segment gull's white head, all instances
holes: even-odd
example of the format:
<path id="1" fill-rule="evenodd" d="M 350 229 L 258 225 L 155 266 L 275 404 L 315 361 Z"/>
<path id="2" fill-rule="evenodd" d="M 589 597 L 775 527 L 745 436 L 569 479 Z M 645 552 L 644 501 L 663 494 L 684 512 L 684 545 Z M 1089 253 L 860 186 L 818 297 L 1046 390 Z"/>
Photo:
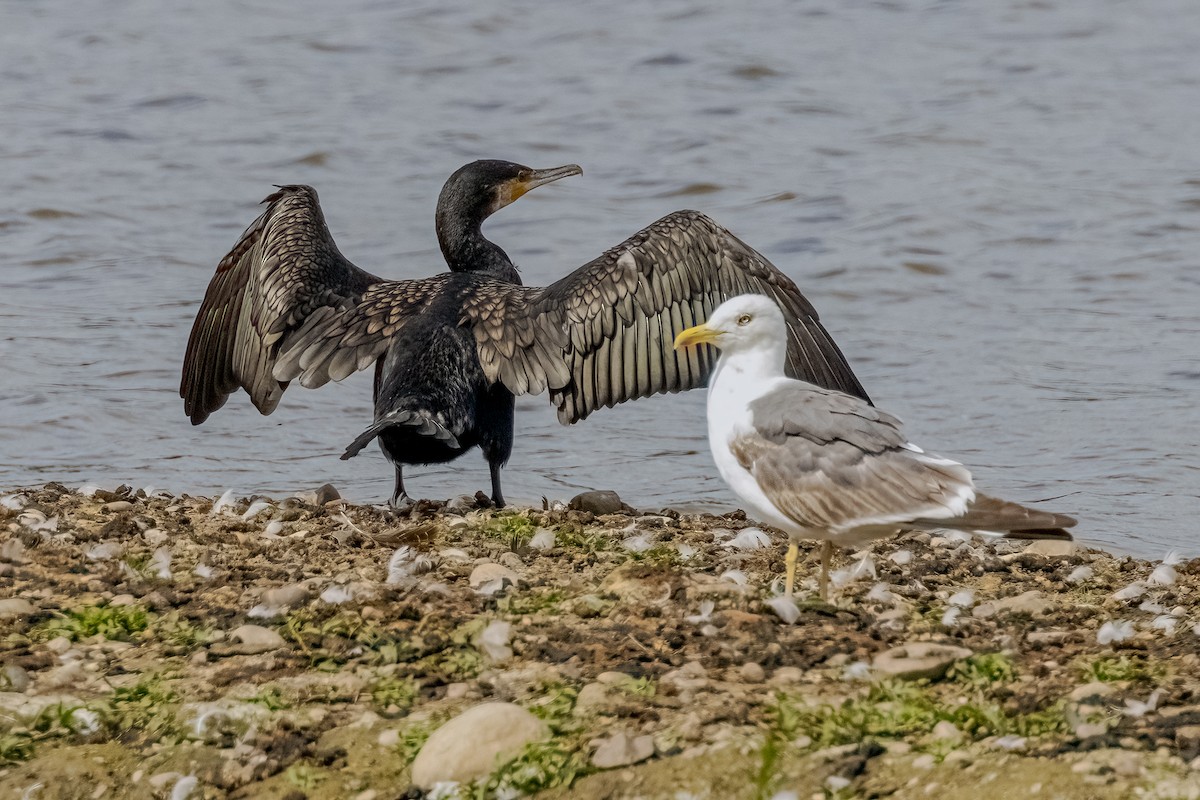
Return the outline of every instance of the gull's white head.
<path id="1" fill-rule="evenodd" d="M 786 352 L 787 340 L 787 330 L 784 316 L 775 301 L 765 295 L 746 294 L 733 297 L 716 308 L 705 323 L 682 331 L 675 339 L 674 346 L 678 349 L 697 344 L 710 343 L 721 349 L 724 354 L 733 354 L 749 350 L 762 351 L 778 350 Z"/>

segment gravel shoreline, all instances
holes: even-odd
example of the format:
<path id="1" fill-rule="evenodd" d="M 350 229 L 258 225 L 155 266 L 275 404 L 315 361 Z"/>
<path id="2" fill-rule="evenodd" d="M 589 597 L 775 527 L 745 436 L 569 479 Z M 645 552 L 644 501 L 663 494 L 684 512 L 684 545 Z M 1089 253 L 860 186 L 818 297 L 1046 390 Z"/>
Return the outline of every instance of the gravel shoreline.
<path id="1" fill-rule="evenodd" d="M 354 798 L 370 800 L 429 797 L 726 798 L 976 797 L 981 789 L 1002 797 L 1200 799 L 1200 562 L 1153 563 L 1059 542 L 995 543 L 936 533 L 911 533 L 839 557 L 832 604 L 814 600 L 817 547 L 802 551 L 797 605 L 779 599 L 784 547 L 738 513 L 721 516 L 628 510 L 610 493 L 592 493 L 548 509 L 487 509 L 471 498 L 421 503 L 403 512 L 344 504 L 331 488 L 287 499 L 177 496 L 128 489 L 76 491 L 53 484 L 0 494 L 0 796 L 22 798 Z"/>

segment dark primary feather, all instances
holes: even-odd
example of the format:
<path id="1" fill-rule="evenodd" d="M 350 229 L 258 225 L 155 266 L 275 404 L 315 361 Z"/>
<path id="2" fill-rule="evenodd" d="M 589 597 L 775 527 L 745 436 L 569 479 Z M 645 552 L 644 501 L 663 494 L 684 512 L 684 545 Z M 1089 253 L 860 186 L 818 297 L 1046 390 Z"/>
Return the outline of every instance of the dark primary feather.
<path id="1" fill-rule="evenodd" d="M 197 425 L 223 405 L 230 394 L 243 387 L 261 413 L 270 414 L 288 384 L 272 376 L 279 346 L 315 312 L 343 310 L 354 305 L 365 290 L 381 280 L 355 266 L 340 254 L 325 224 L 315 191 L 309 186 L 283 186 L 264 200 L 268 208 L 248 227 L 230 253 L 219 264 L 194 323 L 186 351 L 180 388 L 187 415 Z"/>
<path id="2" fill-rule="evenodd" d="M 705 385 L 717 357 L 708 345 L 681 353 L 672 348 L 674 337 L 685 328 L 701 323 L 716 306 L 733 295 L 751 292 L 767 294 L 779 302 L 789 326 L 788 375 L 866 398 L 865 392 L 807 300 L 792 281 L 760 255 L 701 213 L 683 210 L 667 216 L 547 288 L 525 287 L 480 276 L 455 286 L 461 310 L 459 324 L 472 330 L 484 374 L 516 394 L 538 393 L 549 388 L 561 422 L 570 423 L 584 418 L 596 409 L 657 393 L 681 391 Z M 299 377 L 304 386 L 319 386 L 370 364 L 387 350 L 389 339 L 441 288 L 437 278 L 383 283 L 368 290 L 358 304 L 344 310 L 324 309 L 287 341 L 273 373 L 280 382 Z"/>

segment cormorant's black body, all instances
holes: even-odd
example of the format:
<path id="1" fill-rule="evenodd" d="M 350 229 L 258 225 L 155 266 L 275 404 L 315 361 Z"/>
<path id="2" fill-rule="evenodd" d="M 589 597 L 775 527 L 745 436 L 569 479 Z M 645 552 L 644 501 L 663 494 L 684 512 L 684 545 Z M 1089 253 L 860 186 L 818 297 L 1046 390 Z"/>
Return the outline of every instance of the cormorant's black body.
<path id="1" fill-rule="evenodd" d="M 427 312 L 397 334 L 377 366 L 375 380 L 375 420 L 377 425 L 400 412 L 412 412 L 403 424 L 391 424 L 377 432 L 380 448 L 397 469 L 393 505 L 403 502 L 405 495 L 402 476 L 403 465 L 444 463 L 454 459 L 478 445 L 490 467 L 493 503 L 504 506 L 498 471 L 512 455 L 515 397 L 501 382 L 490 386 L 481 367 L 475 341 L 470 329 L 458 324 L 462 310 L 458 299 L 470 293 L 478 278 L 473 274 L 453 273 Z M 421 422 L 432 419 L 453 436 L 453 440 L 421 432 Z"/>
<path id="2" fill-rule="evenodd" d="M 514 438 L 514 396 L 548 391 L 563 425 L 580 421 L 598 409 L 643 397 L 704 386 L 717 356 L 711 346 L 679 353 L 672 346 L 673 338 L 732 295 L 751 293 L 771 295 L 783 310 L 789 332 L 787 375 L 865 398 L 865 391 L 801 290 L 769 261 L 703 213 L 674 211 L 546 287 L 524 287 L 509 256 L 481 233 L 482 221 L 531 189 L 582 171 L 575 165 L 536 170 L 507 161 L 469 163 L 450 176 L 439 197 L 436 218 L 438 241 L 450 271 L 423 279 L 386 280 L 360 269 L 339 253 L 312 187 L 289 184 L 266 198 L 267 207 L 219 263 L 195 319 L 183 365 L 180 394 L 192 423 L 199 425 L 241 387 L 262 414 L 271 414 L 292 379 L 311 389 L 375 366 L 374 421 L 342 454 L 349 459 L 375 439 L 395 468 L 394 504 L 404 501 L 403 466 L 448 462 L 479 446 L 491 470 L 493 502 L 504 505 L 498 473 L 511 454 Z"/>

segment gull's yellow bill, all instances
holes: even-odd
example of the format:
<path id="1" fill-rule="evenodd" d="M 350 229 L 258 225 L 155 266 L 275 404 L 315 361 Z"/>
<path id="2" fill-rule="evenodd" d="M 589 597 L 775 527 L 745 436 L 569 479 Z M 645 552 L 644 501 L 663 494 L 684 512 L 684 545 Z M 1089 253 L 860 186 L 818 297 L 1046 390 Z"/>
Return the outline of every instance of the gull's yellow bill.
<path id="1" fill-rule="evenodd" d="M 674 348 L 680 350 L 690 346 L 709 343 L 716 343 L 722 332 L 708 326 L 707 322 L 681 331 L 674 341 Z"/>

